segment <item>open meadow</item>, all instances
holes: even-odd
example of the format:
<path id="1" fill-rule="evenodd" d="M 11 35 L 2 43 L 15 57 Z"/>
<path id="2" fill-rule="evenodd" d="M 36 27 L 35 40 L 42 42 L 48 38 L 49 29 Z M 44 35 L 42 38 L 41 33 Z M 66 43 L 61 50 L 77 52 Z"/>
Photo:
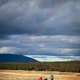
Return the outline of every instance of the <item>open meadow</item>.
<path id="1" fill-rule="evenodd" d="M 0 80 L 38 80 L 40 76 L 41 77 L 42 77 L 43 80 L 45 79 L 43 78 L 47 78 L 47 80 L 50 80 L 50 75 L 53 74 L 54 76 L 54 80 L 80 80 L 80 73 L 64 72 L 50 71 L 34 71 L 20 70 L 0 70 Z"/>

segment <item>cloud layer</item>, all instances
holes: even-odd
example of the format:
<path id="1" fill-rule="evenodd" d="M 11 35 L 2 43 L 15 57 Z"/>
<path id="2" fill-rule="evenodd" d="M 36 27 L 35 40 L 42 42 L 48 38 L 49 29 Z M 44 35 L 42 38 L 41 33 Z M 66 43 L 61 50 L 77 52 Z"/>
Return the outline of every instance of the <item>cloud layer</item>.
<path id="1" fill-rule="evenodd" d="M 29 55 L 33 55 L 31 54 L 38 55 L 44 55 L 42 54 L 46 55 L 50 54 L 48 55 L 59 56 L 80 56 L 80 36 L 49 36 L 51 35 L 47 36 L 36 36 L 20 35 L 12 35 L 8 38 L 11 40 L 0 40 L 0 44 L 1 50 L 0 48 L 0 53 L 12 53 L 27 55 L 25 54 Z"/>
<path id="2" fill-rule="evenodd" d="M 79 7 L 80 5 L 80 1 L 78 0 L 74 1 L 74 0 L 69 1 L 71 0 L 44 0 L 45 1 L 41 0 L 37 1 L 38 0 L 12 0 L 14 1 L 10 0 L 0 0 L 1 4 L 0 5 L 0 36 L 1 36 L 0 38 L 4 38 L 5 36 L 17 34 L 22 34 L 37 35 L 41 34 L 41 31 L 44 31 L 47 25 L 52 24 L 49 27 L 42 35 L 80 35 L 80 13 L 79 15 L 80 11 Z M 51 22 L 52 18 L 53 20 L 54 18 L 56 19 Z M 57 18 L 54 17 L 57 16 Z M 52 23 L 49 23 L 50 22 Z"/>
<path id="3" fill-rule="evenodd" d="M 40 55 L 46 55 L 63 56 L 80 56 L 80 0 L 0 0 L 0 53 L 8 53 L 15 54 Z"/>

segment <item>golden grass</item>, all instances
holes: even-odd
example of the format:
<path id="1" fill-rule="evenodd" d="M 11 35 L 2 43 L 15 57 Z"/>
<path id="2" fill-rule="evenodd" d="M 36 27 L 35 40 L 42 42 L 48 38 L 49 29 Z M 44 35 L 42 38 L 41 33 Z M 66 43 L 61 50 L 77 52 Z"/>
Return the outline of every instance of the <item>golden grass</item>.
<path id="1" fill-rule="evenodd" d="M 0 80 L 39 80 L 39 77 L 43 77 L 41 78 L 44 80 L 44 78 L 47 78 L 47 80 L 50 80 L 50 75 L 53 74 L 54 78 L 54 80 L 80 80 L 80 75 L 79 77 L 80 73 L 74 73 L 68 72 L 64 72 L 50 71 L 33 71 L 19 70 L 0 70 Z"/>

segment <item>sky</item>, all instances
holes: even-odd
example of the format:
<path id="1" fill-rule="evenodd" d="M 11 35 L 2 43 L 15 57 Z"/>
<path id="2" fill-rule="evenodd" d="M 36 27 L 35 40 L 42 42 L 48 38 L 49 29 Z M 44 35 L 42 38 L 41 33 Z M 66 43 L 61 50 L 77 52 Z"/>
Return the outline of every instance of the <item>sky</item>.
<path id="1" fill-rule="evenodd" d="M 31 57 L 40 61 L 63 61 L 76 60 L 80 60 L 80 0 L 0 0 L 0 54 L 21 54 L 26 56 Z"/>

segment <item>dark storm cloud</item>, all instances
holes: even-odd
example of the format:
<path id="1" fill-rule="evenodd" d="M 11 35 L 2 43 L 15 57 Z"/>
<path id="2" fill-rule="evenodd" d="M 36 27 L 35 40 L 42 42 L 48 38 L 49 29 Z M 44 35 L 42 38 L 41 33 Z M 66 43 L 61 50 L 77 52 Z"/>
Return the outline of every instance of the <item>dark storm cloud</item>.
<path id="1" fill-rule="evenodd" d="M 8 35 L 0 34 L 0 38 L 2 41 L 2 39 L 4 40 L 7 39 L 5 40 L 9 39 Z"/>
<path id="2" fill-rule="evenodd" d="M 64 5 L 69 1 L 71 0 L 40 0 L 39 1 L 35 0 L 22 0 L 24 1 L 18 0 L 0 0 L 1 5 L 0 8 L 0 39 L 3 38 L 7 37 L 7 35 L 22 34 L 35 35 L 39 35 L 43 31 L 44 24 L 46 24 L 46 23 L 43 22 L 45 21 L 49 18 L 55 17 L 54 16 L 58 13 L 55 11 L 61 8 L 59 7 Z M 80 1 L 79 0 L 73 1 L 75 0 L 72 0 L 71 1 L 70 5 L 62 11 L 60 12 L 62 13 L 58 19 L 54 22 L 53 23 L 43 34 L 44 35 L 80 35 L 80 13 L 79 15 L 80 11 L 79 6 Z M 54 15 L 51 17 L 49 16 Z"/>
<path id="3" fill-rule="evenodd" d="M 80 19 L 80 0 L 0 0 L 0 53 L 7 53 L 31 55 L 43 55 L 60 56 L 80 56 Z"/>
<path id="4" fill-rule="evenodd" d="M 22 53 L 25 55 L 44 55 L 57 56 L 80 56 L 80 50 L 75 52 L 73 52 L 74 50 L 70 52 L 62 54 L 61 53 L 57 53 L 55 50 L 55 52 L 51 52 L 47 50 L 48 51 L 44 51 L 40 50 L 42 51 L 35 51 L 27 53 Z M 57 49 L 56 48 L 56 50 L 57 50 Z"/>
<path id="5" fill-rule="evenodd" d="M 7 3 L 8 3 L 9 0 L 0 0 L 0 6 L 5 5 Z"/>
<path id="6" fill-rule="evenodd" d="M 68 1 L 70 0 L 56 0 L 58 1 L 54 0 L 40 0 L 36 3 L 38 3 L 39 7 L 43 9 L 44 8 L 51 8 L 55 7 L 55 8 L 63 4 Z"/>

